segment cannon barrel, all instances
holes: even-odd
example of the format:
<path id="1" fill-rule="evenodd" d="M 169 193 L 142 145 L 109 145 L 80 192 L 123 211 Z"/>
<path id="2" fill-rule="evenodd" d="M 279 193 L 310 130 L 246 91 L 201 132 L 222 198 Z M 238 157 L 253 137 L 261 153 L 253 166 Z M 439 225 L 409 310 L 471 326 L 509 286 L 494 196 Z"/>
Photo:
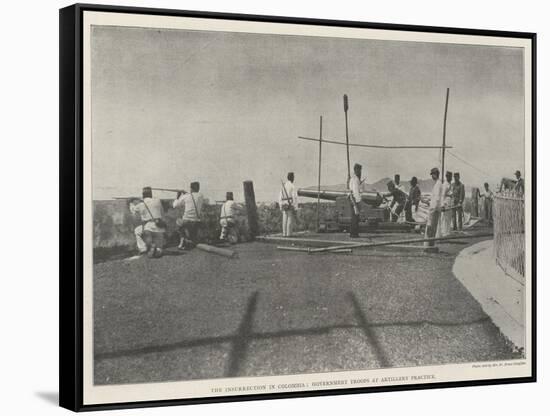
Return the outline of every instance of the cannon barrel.
<path id="1" fill-rule="evenodd" d="M 298 196 L 308 197 L 315 198 L 319 197 L 320 199 L 334 201 L 340 197 L 345 197 L 349 195 L 350 191 L 322 190 L 318 191 L 314 189 L 306 189 L 302 188 L 297 191 Z M 389 192 L 384 192 L 380 193 L 375 191 L 365 191 L 361 193 L 361 198 L 363 202 L 375 207 L 380 205 L 383 201 L 383 196 L 389 196 Z"/>

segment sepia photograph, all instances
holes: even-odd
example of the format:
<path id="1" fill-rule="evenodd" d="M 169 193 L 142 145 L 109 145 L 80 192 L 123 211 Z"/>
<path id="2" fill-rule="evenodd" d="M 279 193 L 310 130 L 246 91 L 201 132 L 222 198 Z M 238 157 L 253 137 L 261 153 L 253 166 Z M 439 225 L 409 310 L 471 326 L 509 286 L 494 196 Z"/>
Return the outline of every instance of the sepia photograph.
<path id="1" fill-rule="evenodd" d="M 530 377 L 532 373 L 532 178 L 531 39 L 375 29 L 85 11 L 83 20 L 84 306 L 84 404 L 330 390 Z"/>

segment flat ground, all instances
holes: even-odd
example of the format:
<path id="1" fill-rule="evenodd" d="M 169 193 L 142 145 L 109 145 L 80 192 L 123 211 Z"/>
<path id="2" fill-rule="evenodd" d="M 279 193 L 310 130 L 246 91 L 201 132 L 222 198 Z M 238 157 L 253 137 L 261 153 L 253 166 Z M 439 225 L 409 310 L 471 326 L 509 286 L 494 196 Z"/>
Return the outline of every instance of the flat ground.
<path id="1" fill-rule="evenodd" d="M 496 360 L 515 358 L 516 354 L 475 300 L 451 272 L 454 259 L 461 249 L 480 239 L 440 245 L 441 253 L 401 252 L 386 250 L 355 250 L 353 254 L 308 254 L 278 251 L 275 244 L 256 242 L 234 246 L 240 258 L 230 259 L 196 250 L 183 254 L 172 252 L 160 259 L 115 260 L 94 265 L 94 320 L 95 384 L 111 384 L 200 379 L 221 377 L 275 375 Z M 392 236 L 394 238 L 416 238 L 414 234 Z"/>

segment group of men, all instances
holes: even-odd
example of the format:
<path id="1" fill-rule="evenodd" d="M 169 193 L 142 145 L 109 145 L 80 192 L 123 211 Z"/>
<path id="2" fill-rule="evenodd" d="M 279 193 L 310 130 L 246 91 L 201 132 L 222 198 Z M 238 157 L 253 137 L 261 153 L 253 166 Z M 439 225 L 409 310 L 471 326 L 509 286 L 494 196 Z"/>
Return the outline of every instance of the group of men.
<path id="1" fill-rule="evenodd" d="M 440 181 L 440 173 L 439 168 L 435 167 L 430 170 L 430 175 L 434 182 L 429 207 L 426 228 L 426 237 L 444 237 L 450 234 L 452 226 L 452 231 L 462 231 L 463 227 L 463 207 L 465 196 L 465 188 L 460 179 L 460 173 L 447 171 L 445 174 L 445 181 Z"/>
<path id="2" fill-rule="evenodd" d="M 387 187 L 392 199 L 388 207 L 390 211 L 390 222 L 396 222 L 403 211 L 405 211 L 405 222 L 415 222 L 413 215 L 413 208 L 416 213 L 421 197 L 421 191 L 419 187 L 417 178 L 413 176 L 410 181 L 410 188 L 408 194 L 405 192 L 405 188 L 401 183 L 399 174 L 394 174 L 394 181 L 387 182 Z"/>
<path id="3" fill-rule="evenodd" d="M 489 223 L 493 223 L 493 207 L 494 193 L 490 189 L 489 184 L 486 182 L 482 191 L 478 190 L 478 196 L 481 200 L 482 213 L 482 217 Z M 515 181 L 511 181 L 505 178 L 502 180 L 499 192 L 503 190 L 504 185 L 508 185 L 508 190 L 513 192 L 517 195 L 523 195 L 525 191 L 525 183 L 520 171 L 516 169 L 515 174 L 516 179 Z"/>
<path id="4" fill-rule="evenodd" d="M 444 236 L 449 234 L 451 229 L 461 231 L 463 226 L 463 205 L 465 197 L 465 190 L 464 185 L 460 180 L 460 172 L 446 172 L 446 180 L 441 183 L 439 168 L 434 168 L 430 171 L 430 175 L 434 181 L 429 207 L 429 212 L 427 224 L 428 233 L 431 237 L 435 237 L 440 217 L 442 218 L 439 233 Z M 421 197 L 421 191 L 416 177 L 411 177 L 409 192 L 407 193 L 400 180 L 400 175 L 396 174 L 393 181 L 387 183 L 388 191 L 391 197 L 391 201 L 386 200 L 390 211 L 390 220 L 395 223 L 403 211 L 405 211 L 405 222 L 414 223 L 413 212 L 417 212 Z M 354 168 L 354 174 L 349 181 L 350 199 L 352 208 L 351 213 L 350 238 L 359 238 L 359 217 L 361 196 L 362 174 L 362 165 L 355 163 Z"/>
<path id="5" fill-rule="evenodd" d="M 463 227 L 463 205 L 465 197 L 465 187 L 461 181 L 459 172 L 446 172 L 444 181 L 440 181 L 440 170 L 435 167 L 430 170 L 430 175 L 434 182 L 428 210 L 426 233 L 427 237 L 446 236 L 453 230 L 461 231 Z M 164 244 L 164 235 L 166 231 L 166 225 L 163 219 L 164 211 L 160 199 L 153 198 L 151 187 L 144 187 L 141 199 L 133 199 L 129 201 L 130 211 L 140 217 L 141 223 L 134 231 L 139 254 L 147 253 L 152 257 L 161 257 Z M 179 191 L 172 204 L 173 208 L 183 208 L 183 215 L 176 220 L 180 240 L 178 250 L 188 250 L 195 245 L 202 222 L 201 213 L 204 202 L 199 182 L 191 182 L 189 192 Z M 418 179 L 412 176 L 408 193 L 400 181 L 400 175 L 396 174 L 393 181 L 388 181 L 387 186 L 392 201 L 387 200 L 390 213 L 390 221 L 396 222 L 404 210 L 406 223 L 416 223 L 412 213 L 418 211 L 421 198 L 421 191 L 418 185 Z M 282 235 L 287 238 L 292 235 L 298 203 L 297 189 L 294 184 L 295 174 L 289 171 L 279 193 L 279 206 L 282 212 Z M 354 173 L 349 180 L 348 187 L 350 192 L 351 214 L 350 238 L 359 238 L 359 218 L 361 198 L 362 178 L 362 166 L 356 162 L 353 169 Z M 238 237 L 235 231 L 235 215 L 237 207 L 232 192 L 227 192 L 220 211 L 221 241 L 238 242 Z M 486 219 L 492 219 L 492 195 L 488 183 L 484 183 L 484 192 L 479 194 L 483 199 Z M 524 185 L 520 172 L 516 171 L 515 191 L 523 193 Z"/>
<path id="6" fill-rule="evenodd" d="M 139 255 L 146 254 L 153 258 L 162 257 L 165 241 L 165 234 L 167 230 L 167 226 L 164 220 L 164 209 L 161 200 L 152 196 L 152 187 L 144 187 L 142 191 L 142 199 L 133 198 L 128 201 L 130 212 L 140 217 L 141 223 L 134 230 Z M 179 239 L 178 250 L 188 250 L 194 247 L 198 240 L 198 236 L 202 222 L 202 211 L 204 203 L 204 198 L 200 191 L 200 182 L 191 182 L 189 191 L 178 191 L 175 199 L 171 204 L 174 209 L 181 208 L 183 212 L 182 216 L 176 219 L 176 224 L 178 228 Z M 220 240 L 228 241 L 232 243 L 236 242 L 235 235 L 233 231 L 235 224 L 235 205 L 232 192 L 226 192 L 226 200 L 222 205 L 220 212 L 220 221 L 221 231 Z"/>

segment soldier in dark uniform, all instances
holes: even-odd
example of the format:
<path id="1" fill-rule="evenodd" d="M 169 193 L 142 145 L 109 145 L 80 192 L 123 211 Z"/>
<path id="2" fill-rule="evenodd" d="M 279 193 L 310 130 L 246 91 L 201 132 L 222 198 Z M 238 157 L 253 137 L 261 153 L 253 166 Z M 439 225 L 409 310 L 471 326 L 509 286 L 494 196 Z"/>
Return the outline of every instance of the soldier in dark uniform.
<path id="1" fill-rule="evenodd" d="M 460 176 L 459 172 L 454 172 L 454 181 L 452 185 L 452 206 L 453 204 L 452 213 L 452 219 L 453 231 L 457 231 L 457 221 L 458 223 L 458 230 L 462 232 L 463 224 L 463 204 L 465 197 L 465 191 L 464 184 L 460 180 Z"/>
<path id="2" fill-rule="evenodd" d="M 405 206 L 407 199 L 407 194 L 400 189 L 398 189 L 393 181 L 387 182 L 387 187 L 392 197 L 392 200 L 389 206 L 391 213 L 391 222 L 397 222 L 398 219 Z"/>
<path id="3" fill-rule="evenodd" d="M 513 190 L 517 192 L 517 193 L 524 194 L 524 180 L 521 176 L 521 173 L 518 169 L 515 173 L 515 174 L 517 181 L 513 189 Z"/>
<path id="4" fill-rule="evenodd" d="M 409 193 L 405 207 L 405 214 L 407 222 L 415 222 L 412 214 L 413 212 L 413 206 L 415 213 L 418 209 L 419 204 L 421 197 L 421 191 L 419 187 L 417 178 L 413 176 L 410 182 L 411 187 L 410 188 Z"/>

